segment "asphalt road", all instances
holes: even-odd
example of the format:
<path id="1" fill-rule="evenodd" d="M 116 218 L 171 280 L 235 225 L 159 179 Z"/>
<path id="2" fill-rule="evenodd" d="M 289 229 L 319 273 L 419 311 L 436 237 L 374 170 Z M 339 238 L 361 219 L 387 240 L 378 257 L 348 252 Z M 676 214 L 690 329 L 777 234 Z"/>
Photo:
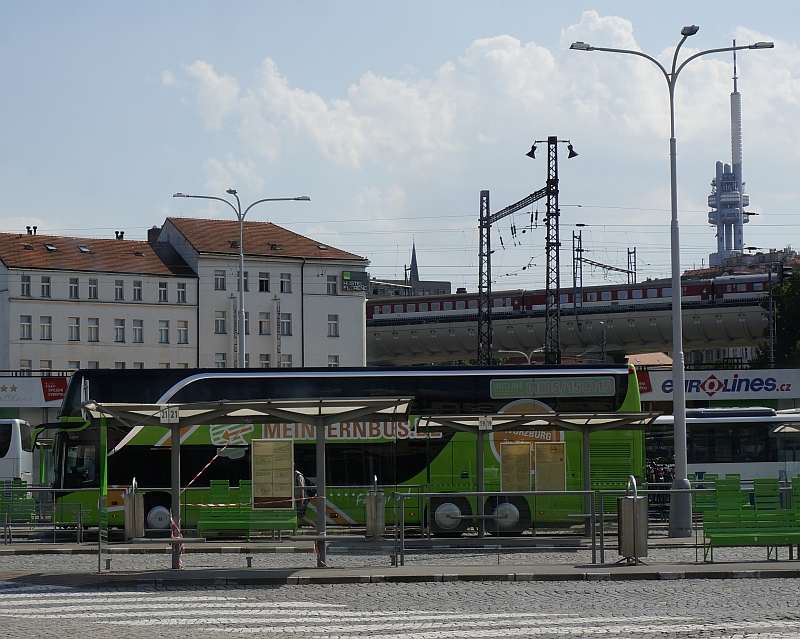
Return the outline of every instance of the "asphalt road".
<path id="1" fill-rule="evenodd" d="M 766 580 L 712 580 L 601 582 L 482 582 L 316 585 L 249 587 L 117 590 L 87 590 L 49 586 L 19 586 L 0 581 L 0 636 L 10 639 L 64 637 L 87 639 L 114 637 L 152 639 L 159 637 L 200 639 L 225 636 L 229 633 L 292 639 L 362 637 L 433 639 L 471 637 L 721 637 L 800 638 L 800 588 L 796 580 L 770 579 Z"/>

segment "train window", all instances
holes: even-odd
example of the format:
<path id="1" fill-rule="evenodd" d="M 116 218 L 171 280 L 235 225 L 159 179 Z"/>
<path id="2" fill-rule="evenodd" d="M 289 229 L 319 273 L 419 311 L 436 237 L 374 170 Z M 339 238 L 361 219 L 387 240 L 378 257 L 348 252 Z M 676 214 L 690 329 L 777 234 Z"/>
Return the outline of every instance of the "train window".
<path id="1" fill-rule="evenodd" d="M 726 292 L 730 292 L 732 291 L 732 287 L 729 283 L 726 287 Z"/>
<path id="2" fill-rule="evenodd" d="M 647 292 L 647 297 L 650 298 L 654 298 L 658 297 L 658 289 L 648 289 Z"/>
<path id="3" fill-rule="evenodd" d="M 403 306 L 401 305 L 394 305 L 394 312 L 397 313 L 402 313 L 403 311 Z"/>
<path id="4" fill-rule="evenodd" d="M 431 303 L 431 310 L 433 311 L 437 311 L 441 310 L 441 304 L 438 302 L 433 302 L 435 303 Z"/>
<path id="5" fill-rule="evenodd" d="M 385 305 L 383 306 L 382 307 L 382 313 L 391 313 L 391 305 Z"/>
<path id="6" fill-rule="evenodd" d="M 738 283 L 740 284 L 736 284 L 736 291 L 739 292 L 744 292 L 748 289 L 746 283 Z"/>
<path id="7" fill-rule="evenodd" d="M 580 303 L 582 300 L 582 294 L 580 293 L 575 293 L 574 296 L 574 300 L 576 303 Z"/>
<path id="8" fill-rule="evenodd" d="M 469 308 L 471 309 L 475 309 L 478 307 L 478 303 L 477 300 L 470 300 L 469 303 Z"/>
<path id="9" fill-rule="evenodd" d="M 597 294 L 592 292 L 586 294 L 586 300 L 590 302 L 597 301 Z"/>
<path id="10" fill-rule="evenodd" d="M 505 298 L 505 306 L 510 307 L 511 305 L 511 298 Z"/>
<path id="11" fill-rule="evenodd" d="M 453 310 L 453 303 L 448 301 L 449 302 L 444 302 L 444 310 Z"/>
<path id="12" fill-rule="evenodd" d="M 429 310 L 429 306 L 428 303 L 420 303 L 419 306 L 419 310 L 422 312 L 424 312 Z"/>
<path id="13" fill-rule="evenodd" d="M 411 304 L 407 304 L 407 308 L 408 312 L 416 312 L 416 304 L 410 303 Z"/>
<path id="14" fill-rule="evenodd" d="M 643 296 L 642 290 L 634 290 L 630 293 L 632 293 L 632 298 L 635 299 L 641 299 Z"/>
<path id="15" fill-rule="evenodd" d="M 663 288 L 662 291 L 662 297 L 671 297 L 672 295 L 672 289 L 670 288 Z"/>
<path id="16" fill-rule="evenodd" d="M 628 299 L 628 291 L 618 291 L 617 296 L 618 300 L 623 300 Z"/>
<path id="17" fill-rule="evenodd" d="M 457 301 L 456 304 L 456 309 L 459 310 L 464 310 L 465 308 L 465 303 L 462 299 L 462 301 Z"/>
<path id="18" fill-rule="evenodd" d="M 609 291 L 603 291 L 605 292 L 601 292 L 601 300 L 606 301 L 611 300 L 611 292 Z"/>
<path id="19" fill-rule="evenodd" d="M 496 307 L 501 307 L 503 306 L 503 302 L 502 298 L 495 298 L 493 301 L 493 306 Z"/>
<path id="20" fill-rule="evenodd" d="M 559 298 L 561 304 L 562 303 L 568 303 L 568 294 L 561 294 Z"/>
<path id="21" fill-rule="evenodd" d="M 763 289 L 763 283 L 759 282 L 755 282 L 757 283 L 753 283 L 753 290 L 756 291 L 762 291 Z"/>

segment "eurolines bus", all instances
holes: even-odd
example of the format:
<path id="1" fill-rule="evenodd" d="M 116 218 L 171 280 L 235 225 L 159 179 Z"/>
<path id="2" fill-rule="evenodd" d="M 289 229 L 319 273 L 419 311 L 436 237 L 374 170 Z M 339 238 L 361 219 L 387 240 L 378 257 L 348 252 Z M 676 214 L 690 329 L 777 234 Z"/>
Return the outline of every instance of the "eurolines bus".
<path id="1" fill-rule="evenodd" d="M 32 429 L 27 421 L 16 419 L 1 419 L 0 424 L 0 481 L 4 481 L 10 486 L 13 480 L 21 480 L 26 482 L 30 485 L 32 481 L 33 454 L 32 449 Z"/>
<path id="2" fill-rule="evenodd" d="M 61 411 L 62 427 L 53 440 L 54 487 L 65 489 L 99 488 L 99 476 L 86 473 L 87 460 L 96 459 L 100 440 L 98 423 L 81 418 L 81 388 L 87 383 L 89 398 L 96 403 L 161 404 L 167 396 L 171 403 L 325 398 L 412 397 L 409 420 L 341 423 L 328 426 L 326 448 L 327 520 L 333 524 L 364 524 L 365 496 L 376 474 L 380 486 L 388 492 L 467 492 L 476 490 L 476 435 L 462 432 L 417 433 L 416 416 L 494 414 L 639 412 L 640 402 L 636 371 L 630 366 L 592 366 L 558 367 L 537 366 L 532 368 L 459 368 L 449 367 L 208 370 L 165 369 L 143 370 L 83 370 L 73 373 Z M 229 480 L 232 487 L 251 476 L 250 441 L 262 437 L 294 440 L 296 466 L 311 482 L 316 483 L 314 429 L 306 424 L 289 423 L 269 424 L 244 423 L 191 426 L 181 430 L 181 486 L 186 486 L 222 448 L 227 447 L 182 497 L 182 503 L 208 503 L 210 479 Z M 123 525 L 122 491 L 135 479 L 144 492 L 146 524 L 150 529 L 167 525 L 170 502 L 170 430 L 155 425 L 133 429 L 110 419 L 108 429 L 109 525 Z M 594 488 L 623 488 L 629 475 L 644 476 L 644 437 L 640 430 L 615 430 L 591 434 L 591 474 Z M 502 442 L 564 442 L 564 470 L 566 490 L 582 490 L 582 439 L 579 433 L 550 430 L 530 432 L 496 432 L 485 438 L 485 490 L 500 490 L 500 446 Z M 582 496 L 503 499 L 519 514 L 504 526 L 521 531 L 538 522 L 572 522 L 566 515 L 583 512 Z M 433 532 L 459 532 L 474 524 L 472 519 L 447 519 L 452 529 L 437 528 L 435 511 L 455 507 L 467 516 L 498 504 L 482 504 L 455 496 L 444 496 L 431 501 Z M 78 490 L 59 499 L 82 503 L 85 521 L 97 523 L 97 491 Z M 427 521 L 428 512 L 410 502 L 404 516 L 409 524 Z M 188 509 L 182 523 L 191 527 L 194 509 Z M 387 521 L 391 521 L 392 504 L 388 504 Z"/>

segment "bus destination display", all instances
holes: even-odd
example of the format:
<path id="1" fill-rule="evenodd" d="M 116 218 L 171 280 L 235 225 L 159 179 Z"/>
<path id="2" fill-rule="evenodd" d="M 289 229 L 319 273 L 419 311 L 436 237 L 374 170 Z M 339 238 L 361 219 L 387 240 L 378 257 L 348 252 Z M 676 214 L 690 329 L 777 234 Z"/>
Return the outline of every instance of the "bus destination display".
<path id="1" fill-rule="evenodd" d="M 504 379 L 491 379 L 491 398 L 496 399 L 508 399 L 546 397 L 590 397 L 613 396 L 615 392 L 615 379 L 610 376 L 600 376 L 596 377 L 540 378 L 525 378 L 508 380 Z"/>

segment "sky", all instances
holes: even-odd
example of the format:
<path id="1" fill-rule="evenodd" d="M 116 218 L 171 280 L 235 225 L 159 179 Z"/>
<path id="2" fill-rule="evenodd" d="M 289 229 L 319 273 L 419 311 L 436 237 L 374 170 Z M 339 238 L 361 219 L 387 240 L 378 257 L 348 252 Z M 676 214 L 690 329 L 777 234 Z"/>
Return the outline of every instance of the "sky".
<path id="1" fill-rule="evenodd" d="M 546 144 L 533 160 L 525 156 L 532 143 L 554 135 L 572 143 L 579 156 L 568 160 L 564 144 L 559 147 L 562 283 L 571 284 L 573 232 L 581 231 L 585 257 L 625 269 L 628 249 L 636 248 L 638 278 L 669 276 L 669 102 L 666 82 L 654 64 L 635 56 L 568 50 L 572 42 L 643 51 L 668 64 L 685 24 L 701 26 L 681 50 L 681 58 L 704 49 L 774 40 L 774 50 L 741 51 L 738 58 L 743 110 L 743 173 L 754 216 L 745 228 L 745 246 L 800 249 L 800 48 L 800 14 L 793 3 L 780 1 L 711 3 L 689 2 L 471 1 L 181 2 L 38 2 L 0 0 L 0 231 L 17 233 L 37 224 L 39 233 L 111 238 L 122 229 L 127 239 L 141 239 L 168 216 L 231 219 L 234 211 L 221 203 L 171 197 L 176 192 L 224 197 L 234 187 L 245 205 L 262 198 L 308 195 L 312 201 L 263 203 L 250 210 L 247 220 L 268 221 L 369 259 L 373 278 L 402 278 L 415 242 L 422 278 L 448 280 L 473 292 L 477 286 L 479 193 L 489 189 L 491 211 L 498 211 L 546 185 Z M 682 268 L 700 268 L 716 248 L 706 203 L 717 161 L 730 162 L 731 53 L 700 57 L 680 72 L 675 99 Z M 493 288 L 541 288 L 545 279 L 543 201 L 494 225 Z M 625 280 L 625 275 L 586 267 L 584 283 Z"/>

